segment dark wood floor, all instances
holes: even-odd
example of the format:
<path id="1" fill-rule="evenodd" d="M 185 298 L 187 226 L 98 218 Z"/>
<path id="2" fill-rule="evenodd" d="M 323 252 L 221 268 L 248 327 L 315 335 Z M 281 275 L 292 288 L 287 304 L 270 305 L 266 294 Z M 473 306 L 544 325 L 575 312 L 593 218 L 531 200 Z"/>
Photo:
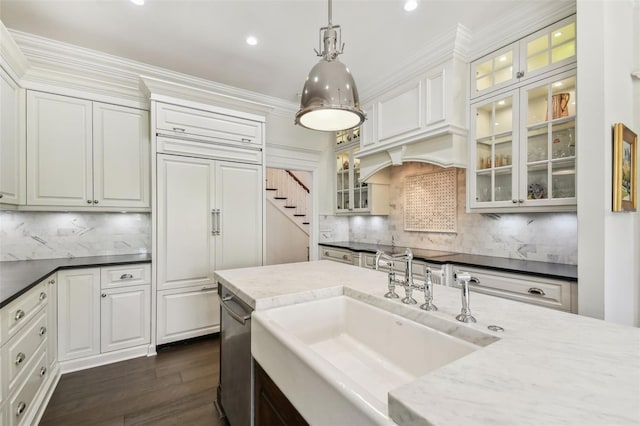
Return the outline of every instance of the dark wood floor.
<path id="1" fill-rule="evenodd" d="M 40 424 L 44 426 L 53 425 L 101 425 L 199 425 L 222 426 L 213 403 L 219 378 L 219 340 L 217 336 L 187 344 L 165 348 L 154 357 L 144 357 L 63 375 L 51 398 Z"/>

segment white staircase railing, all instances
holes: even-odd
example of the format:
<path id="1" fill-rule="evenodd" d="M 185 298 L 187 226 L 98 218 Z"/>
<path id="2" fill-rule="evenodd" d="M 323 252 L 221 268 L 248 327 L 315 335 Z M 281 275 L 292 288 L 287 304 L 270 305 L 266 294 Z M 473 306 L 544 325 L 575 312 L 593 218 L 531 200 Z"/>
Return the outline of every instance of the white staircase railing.
<path id="1" fill-rule="evenodd" d="M 310 208 L 310 191 L 290 170 L 267 168 L 266 188 L 268 192 L 274 193 L 273 198 L 284 203 L 283 207 L 287 215 L 296 223 L 306 226 L 310 224 L 310 218 L 308 213 Z"/>

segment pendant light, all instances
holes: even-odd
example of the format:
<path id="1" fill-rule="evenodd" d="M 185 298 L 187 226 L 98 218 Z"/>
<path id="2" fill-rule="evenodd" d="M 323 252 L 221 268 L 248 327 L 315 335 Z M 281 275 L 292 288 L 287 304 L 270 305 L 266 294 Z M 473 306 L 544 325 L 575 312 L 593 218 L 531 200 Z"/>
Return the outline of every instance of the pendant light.
<path id="1" fill-rule="evenodd" d="M 359 105 L 359 98 L 353 77 L 348 67 L 337 59 L 338 55 L 342 54 L 344 46 L 341 42 L 341 30 L 339 25 L 332 25 L 332 0 L 328 0 L 328 26 L 320 28 L 322 48 L 322 54 L 317 49 L 315 54 L 323 58 L 311 70 L 307 78 L 302 92 L 300 109 L 295 115 L 295 124 L 314 130 L 331 131 L 347 130 L 358 126 L 364 122 L 365 116 Z M 338 33 L 340 29 L 340 50 L 338 50 Z"/>

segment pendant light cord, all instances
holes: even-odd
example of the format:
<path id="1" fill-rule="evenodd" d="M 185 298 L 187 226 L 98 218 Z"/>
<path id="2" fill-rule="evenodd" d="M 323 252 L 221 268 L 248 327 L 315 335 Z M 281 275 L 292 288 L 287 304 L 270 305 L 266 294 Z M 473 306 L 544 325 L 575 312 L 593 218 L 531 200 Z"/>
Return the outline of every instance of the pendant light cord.
<path id="1" fill-rule="evenodd" d="M 328 27 L 331 28 L 332 26 L 332 0 L 328 0 Z"/>

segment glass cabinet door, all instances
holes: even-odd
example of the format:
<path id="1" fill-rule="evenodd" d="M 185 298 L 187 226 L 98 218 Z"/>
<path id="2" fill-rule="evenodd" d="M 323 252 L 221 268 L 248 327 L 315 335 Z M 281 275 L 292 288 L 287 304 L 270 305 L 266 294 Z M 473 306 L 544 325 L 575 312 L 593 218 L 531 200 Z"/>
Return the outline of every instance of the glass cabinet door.
<path id="1" fill-rule="evenodd" d="M 336 194 L 337 192 L 336 209 L 339 211 L 348 211 L 350 207 L 349 198 L 349 181 L 350 159 L 349 151 L 344 151 L 336 154 L 337 163 L 336 166 L 337 173 L 336 180 Z"/>
<path id="2" fill-rule="evenodd" d="M 570 17 L 522 40 L 521 45 L 521 54 L 522 62 L 521 67 L 524 72 L 524 76 L 528 76 L 542 73 L 552 67 L 556 67 L 561 66 L 566 63 L 575 61 L 576 49 L 576 30 L 575 17 Z"/>
<path id="3" fill-rule="evenodd" d="M 575 122 L 576 118 L 576 73 L 570 72 L 534 85 L 523 88 L 521 94 L 523 109 L 522 114 L 524 118 L 522 132 L 525 137 L 522 162 L 527 165 L 521 178 L 520 193 L 526 194 L 527 204 L 550 204 L 534 201 L 545 200 L 575 198 L 575 176 L 576 154 Z"/>
<path id="4" fill-rule="evenodd" d="M 484 203 L 491 203 L 495 206 L 512 204 L 514 199 L 515 181 L 514 159 L 517 159 L 517 140 L 514 141 L 513 123 L 517 121 L 517 107 L 514 111 L 514 105 L 517 105 L 517 93 L 512 93 L 505 96 L 492 99 L 474 108 L 475 116 L 474 130 L 475 134 L 475 145 L 473 150 L 475 165 L 475 171 L 472 178 L 475 204 L 478 207 L 482 207 Z"/>
<path id="5" fill-rule="evenodd" d="M 501 87 L 508 83 L 516 80 L 517 67 L 518 63 L 518 44 L 515 43 L 490 54 L 472 63 L 472 68 L 471 73 L 472 77 L 471 86 L 472 91 L 471 96 L 472 98 L 484 92 Z"/>
<path id="6" fill-rule="evenodd" d="M 369 205 L 368 197 L 369 193 L 369 189 L 367 184 L 363 182 L 360 182 L 360 160 L 354 157 L 359 152 L 360 148 L 355 148 L 352 150 L 353 168 L 352 166 L 353 174 L 353 209 L 361 210 L 364 209 L 368 209 Z"/>

